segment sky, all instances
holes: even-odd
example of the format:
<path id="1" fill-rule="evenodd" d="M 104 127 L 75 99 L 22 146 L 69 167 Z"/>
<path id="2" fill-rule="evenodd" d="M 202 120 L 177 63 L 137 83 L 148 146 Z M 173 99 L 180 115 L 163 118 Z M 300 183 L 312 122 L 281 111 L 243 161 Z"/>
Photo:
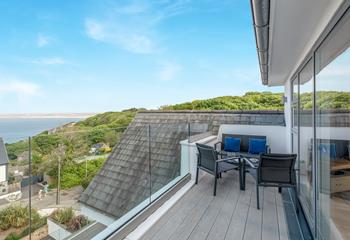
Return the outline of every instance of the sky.
<path id="1" fill-rule="evenodd" d="M 142 107 L 152 109 L 171 104 L 226 95 L 241 95 L 248 91 L 282 91 L 282 88 L 269 88 L 261 85 L 249 0 L 159 0 L 155 1 L 135 0 L 128 1 L 120 0 L 49 0 L 1 0 L 0 8 L 0 113 L 69 113 L 116 111 L 133 107 Z"/>

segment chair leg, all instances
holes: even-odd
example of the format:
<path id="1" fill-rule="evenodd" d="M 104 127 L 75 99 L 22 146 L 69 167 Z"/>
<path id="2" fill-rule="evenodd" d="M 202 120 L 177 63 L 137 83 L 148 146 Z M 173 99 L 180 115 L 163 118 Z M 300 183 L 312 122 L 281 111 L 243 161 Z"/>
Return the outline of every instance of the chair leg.
<path id="1" fill-rule="evenodd" d="M 243 178 L 243 174 L 244 168 L 243 170 L 242 160 L 243 159 L 239 158 L 239 178 L 240 186 L 240 190 L 245 190 L 244 187 Z"/>
<path id="2" fill-rule="evenodd" d="M 246 181 L 246 172 L 245 161 L 243 161 L 242 164 L 242 187 L 243 185 L 242 190 L 245 190 L 245 187 L 246 183 L 245 185 Z"/>
<path id="3" fill-rule="evenodd" d="M 198 177 L 199 173 L 199 169 L 197 166 L 196 175 L 196 179 L 195 184 L 198 184 Z"/>
<path id="4" fill-rule="evenodd" d="M 278 192 L 281 193 L 282 191 L 282 187 L 278 187 Z"/>
<path id="5" fill-rule="evenodd" d="M 295 202 L 296 211 L 297 215 L 299 212 L 298 199 L 296 187 L 294 187 Z"/>
<path id="6" fill-rule="evenodd" d="M 216 196 L 217 180 L 218 176 L 217 178 L 217 174 L 215 175 L 214 186 L 214 191 L 213 195 Z"/>
<path id="7" fill-rule="evenodd" d="M 259 194 L 259 187 L 257 183 L 256 185 L 256 189 L 257 203 L 257 209 L 260 209 Z"/>

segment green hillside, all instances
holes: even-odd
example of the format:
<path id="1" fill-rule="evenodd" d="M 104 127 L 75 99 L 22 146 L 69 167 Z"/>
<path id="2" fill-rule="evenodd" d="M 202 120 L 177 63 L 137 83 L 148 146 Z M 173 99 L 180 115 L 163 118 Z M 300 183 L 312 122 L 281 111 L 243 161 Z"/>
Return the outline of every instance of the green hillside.
<path id="1" fill-rule="evenodd" d="M 166 106 L 162 106 L 160 110 L 283 110 L 284 107 L 282 101 L 283 93 L 259 92 L 248 92 L 242 96 L 224 96 L 203 100 L 196 100 L 189 102 Z M 318 109 L 350 109 L 350 92 L 330 91 L 322 91 L 317 94 Z M 301 109 L 312 109 L 312 93 L 302 93 L 300 97 L 300 104 Z"/>
<path id="2" fill-rule="evenodd" d="M 213 98 L 205 100 L 197 100 L 190 102 L 167 106 L 162 106 L 161 109 L 164 110 L 283 110 L 282 97 L 283 93 L 259 92 L 248 92 L 242 96 L 225 96 Z"/>
<path id="3" fill-rule="evenodd" d="M 119 112 L 108 112 L 96 115 L 76 123 L 67 124 L 59 127 L 53 130 L 48 130 L 32 138 L 33 173 L 37 174 L 46 173 L 54 179 L 57 178 L 58 159 L 60 159 L 62 168 L 62 186 L 68 188 L 79 184 L 86 185 L 94 175 L 103 163 L 111 150 L 119 140 L 121 135 L 133 119 L 137 112 L 144 109 L 130 109 Z M 225 96 L 202 100 L 195 100 L 195 101 L 160 107 L 160 110 L 283 110 L 282 97 L 283 93 L 259 92 L 249 92 L 242 96 Z M 346 92 L 333 92 L 321 92 L 317 97 L 320 109 L 350 109 L 350 93 Z M 12 167 L 14 169 L 19 166 L 26 169 L 29 160 L 24 156 L 28 156 L 28 139 L 10 144 L 6 144 Z M 312 95 L 308 93 L 301 94 L 301 109 L 312 109 Z M 104 145 L 98 151 L 92 152 L 96 144 Z M 90 161 L 85 167 L 84 160 Z M 86 168 L 89 171 L 86 178 Z"/>
<path id="4" fill-rule="evenodd" d="M 119 112 L 108 112 L 94 116 L 78 122 L 64 125 L 52 130 L 49 130 L 37 135 L 32 138 L 32 166 L 33 174 L 38 174 L 47 173 L 53 180 L 50 185 L 55 187 L 57 176 L 59 159 L 61 166 L 61 187 L 68 188 L 78 185 L 86 186 L 102 165 L 111 150 L 119 140 L 120 136 L 124 131 L 137 113 L 138 109 L 130 109 Z M 23 140 L 18 142 L 10 144 L 6 144 L 8 154 L 11 160 L 10 172 L 10 182 L 15 181 L 11 175 L 13 175 L 11 169 L 15 170 L 20 169 L 24 170 L 25 175 L 28 170 L 28 148 L 29 144 L 28 140 Z M 104 146 L 94 152 L 91 152 L 95 144 L 103 144 Z M 88 160 L 87 165 L 85 165 L 85 160 Z"/>

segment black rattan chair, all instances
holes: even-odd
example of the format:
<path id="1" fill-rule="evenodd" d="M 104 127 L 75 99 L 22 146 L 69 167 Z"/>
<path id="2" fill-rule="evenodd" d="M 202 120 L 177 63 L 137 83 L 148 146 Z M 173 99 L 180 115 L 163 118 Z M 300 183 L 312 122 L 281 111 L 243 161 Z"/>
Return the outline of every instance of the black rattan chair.
<path id="1" fill-rule="evenodd" d="M 259 202 L 259 186 L 268 187 L 278 187 L 281 193 L 281 188 L 285 187 L 294 189 L 295 197 L 297 197 L 296 182 L 296 175 L 294 167 L 295 165 L 297 154 L 261 154 L 259 164 L 256 171 L 253 175 L 256 179 L 257 208 L 260 209 Z"/>
<path id="2" fill-rule="evenodd" d="M 223 158 L 219 158 L 219 155 L 217 151 L 215 151 L 214 147 L 209 146 L 207 145 L 196 143 L 196 144 L 198 151 L 198 157 L 196 177 L 196 185 L 198 182 L 198 177 L 199 169 L 203 170 L 210 174 L 214 175 L 214 197 L 216 194 L 217 180 L 220 176 L 221 178 L 221 173 L 236 169 L 239 164 L 237 157 Z"/>

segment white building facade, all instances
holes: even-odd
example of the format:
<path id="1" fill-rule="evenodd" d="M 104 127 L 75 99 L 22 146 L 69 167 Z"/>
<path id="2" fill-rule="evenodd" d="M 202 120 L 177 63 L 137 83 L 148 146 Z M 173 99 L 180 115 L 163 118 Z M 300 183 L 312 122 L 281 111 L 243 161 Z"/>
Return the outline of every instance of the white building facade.
<path id="1" fill-rule="evenodd" d="M 0 195 L 5 194 L 7 193 L 8 189 L 8 183 L 7 185 L 8 177 L 8 167 L 9 161 L 5 145 L 2 138 L 0 138 Z"/>
<path id="2" fill-rule="evenodd" d="M 298 153 L 298 159 L 296 167 L 298 171 L 298 199 L 312 235 L 315 239 L 350 239 L 350 66 L 350 1 L 335 0 L 331 1 L 323 0 L 290 1 L 286 0 L 257 1 L 252 0 L 252 6 L 259 60 L 263 84 L 270 86 L 284 86 L 285 92 L 286 146 L 289 152 Z"/>

